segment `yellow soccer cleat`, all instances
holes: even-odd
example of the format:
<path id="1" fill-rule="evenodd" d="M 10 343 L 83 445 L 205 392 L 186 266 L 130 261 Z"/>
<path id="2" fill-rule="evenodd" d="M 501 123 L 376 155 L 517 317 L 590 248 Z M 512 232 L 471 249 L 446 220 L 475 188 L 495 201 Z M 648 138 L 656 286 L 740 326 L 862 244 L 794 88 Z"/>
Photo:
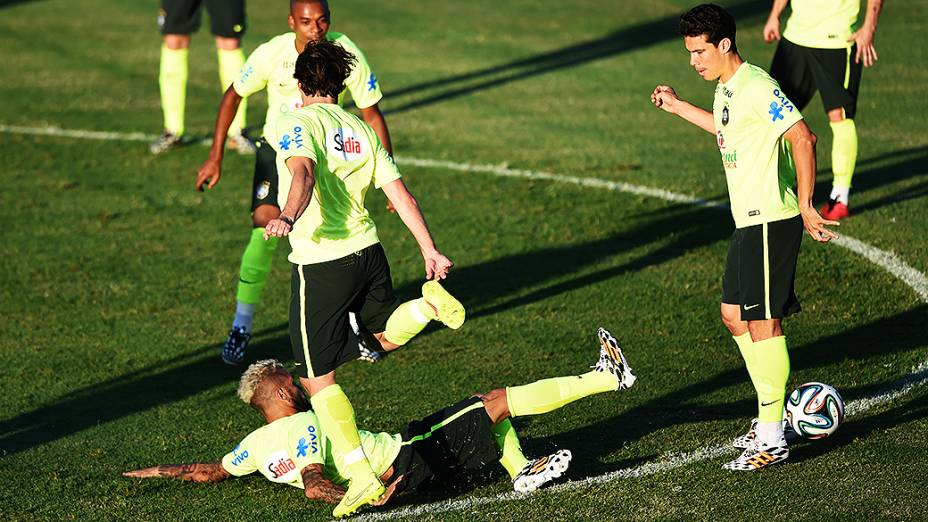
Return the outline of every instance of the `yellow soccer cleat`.
<path id="1" fill-rule="evenodd" d="M 333 516 L 339 518 L 351 515 L 360 508 L 380 498 L 385 491 L 385 487 L 375 475 L 371 474 L 365 479 L 352 479 L 348 489 L 342 499 L 333 511 Z"/>
<path id="2" fill-rule="evenodd" d="M 428 281 L 422 285 L 422 295 L 426 302 L 432 309 L 435 313 L 437 319 L 451 329 L 457 329 L 461 327 L 465 320 L 465 310 L 463 306 L 457 299 L 452 296 L 436 281 Z"/>

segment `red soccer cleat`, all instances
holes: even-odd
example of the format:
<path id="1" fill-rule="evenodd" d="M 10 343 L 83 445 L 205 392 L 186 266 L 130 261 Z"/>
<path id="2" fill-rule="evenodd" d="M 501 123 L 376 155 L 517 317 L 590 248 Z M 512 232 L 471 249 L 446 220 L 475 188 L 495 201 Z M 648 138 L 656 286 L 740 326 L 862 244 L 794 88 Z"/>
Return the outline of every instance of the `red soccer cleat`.
<path id="1" fill-rule="evenodd" d="M 829 201 L 821 208 L 820 215 L 827 220 L 831 220 L 838 221 L 849 216 L 850 215 L 848 206 L 845 204 L 833 199 L 829 199 Z"/>

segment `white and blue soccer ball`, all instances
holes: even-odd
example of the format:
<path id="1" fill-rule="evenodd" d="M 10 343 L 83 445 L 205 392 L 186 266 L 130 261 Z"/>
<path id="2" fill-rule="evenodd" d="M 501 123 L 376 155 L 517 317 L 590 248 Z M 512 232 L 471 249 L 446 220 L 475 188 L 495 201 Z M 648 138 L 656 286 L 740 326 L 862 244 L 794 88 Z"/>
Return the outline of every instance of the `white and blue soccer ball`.
<path id="1" fill-rule="evenodd" d="M 834 433 L 843 422 L 845 415 L 845 404 L 839 392 L 832 386 L 818 382 L 810 382 L 802 385 L 791 393 L 786 402 L 786 418 L 791 428 L 802 437 L 810 439 L 817 439 L 826 437 Z"/>

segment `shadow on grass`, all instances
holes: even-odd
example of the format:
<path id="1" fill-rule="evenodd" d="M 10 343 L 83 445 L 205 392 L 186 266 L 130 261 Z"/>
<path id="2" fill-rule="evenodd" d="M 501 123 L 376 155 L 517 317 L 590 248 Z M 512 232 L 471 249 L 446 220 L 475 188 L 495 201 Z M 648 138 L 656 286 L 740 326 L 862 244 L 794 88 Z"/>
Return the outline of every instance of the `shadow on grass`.
<path id="1" fill-rule="evenodd" d="M 928 147 L 923 146 L 896 151 L 859 161 L 853 181 L 851 209 L 855 215 L 879 208 L 883 206 L 928 195 L 928 179 L 913 187 L 903 187 L 889 194 L 861 204 L 856 204 L 857 195 L 915 178 L 928 175 Z M 830 173 L 826 170 L 818 173 L 815 190 L 816 200 L 826 201 L 831 190 L 831 179 L 825 176 Z"/>

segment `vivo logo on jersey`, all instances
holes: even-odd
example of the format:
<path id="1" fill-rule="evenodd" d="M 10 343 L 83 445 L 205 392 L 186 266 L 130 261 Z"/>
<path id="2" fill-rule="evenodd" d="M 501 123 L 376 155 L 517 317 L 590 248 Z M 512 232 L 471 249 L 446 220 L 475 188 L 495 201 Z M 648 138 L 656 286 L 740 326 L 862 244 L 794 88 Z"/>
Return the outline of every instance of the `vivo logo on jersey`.
<path id="1" fill-rule="evenodd" d="M 292 480 L 296 470 L 296 466 L 292 459 L 283 451 L 277 451 L 270 455 L 265 462 L 265 468 L 268 472 L 268 476 L 272 480 L 280 482 L 288 482 Z"/>
<path id="2" fill-rule="evenodd" d="M 248 458 L 249 454 L 247 450 L 239 454 L 238 451 L 240 447 L 236 446 L 233 450 L 233 453 L 235 456 L 232 461 L 232 464 L 237 466 L 242 464 Z"/>
<path id="3" fill-rule="evenodd" d="M 335 130 L 330 134 L 329 144 L 329 148 L 336 153 L 340 154 L 345 160 L 356 159 L 363 154 L 363 147 L 361 142 L 358 137 L 347 133 L 352 130 L 340 128 Z"/>

